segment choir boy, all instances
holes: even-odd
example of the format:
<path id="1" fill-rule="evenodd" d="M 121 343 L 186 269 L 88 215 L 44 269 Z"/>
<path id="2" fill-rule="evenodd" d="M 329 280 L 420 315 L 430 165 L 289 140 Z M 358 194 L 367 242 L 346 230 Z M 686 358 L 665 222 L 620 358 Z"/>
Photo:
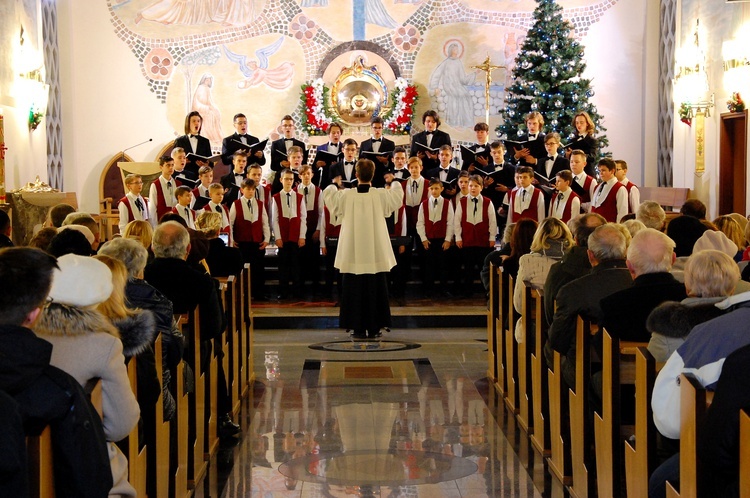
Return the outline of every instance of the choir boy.
<path id="1" fill-rule="evenodd" d="M 159 160 L 160 167 L 162 174 L 155 180 L 151 184 L 148 197 L 150 201 L 148 206 L 149 212 L 149 219 L 153 220 L 151 224 L 157 224 L 159 219 L 165 214 L 171 211 L 177 203 L 174 193 L 177 186 L 172 176 L 174 169 L 174 160 L 169 156 L 162 156 Z"/>
<path id="2" fill-rule="evenodd" d="M 297 176 L 299 173 L 299 168 L 302 166 L 304 158 L 304 151 L 301 147 L 295 146 L 289 147 L 288 154 L 289 169 L 295 177 L 295 182 L 299 181 L 298 180 Z"/>
<path id="3" fill-rule="evenodd" d="M 623 184 L 619 182 L 615 176 L 616 164 L 611 158 L 602 158 L 598 164 L 600 174 L 602 181 L 596 189 L 592 202 L 591 212 L 597 213 L 603 216 L 607 221 L 612 223 L 619 222 L 621 218 L 628 213 L 628 193 L 626 188 Z"/>
<path id="4" fill-rule="evenodd" d="M 512 151 L 513 157 L 518 164 L 524 166 L 530 166 L 534 167 L 540 159 L 546 156 L 545 150 L 543 146 L 545 134 L 541 132 L 544 125 L 544 120 L 540 112 L 534 111 L 527 115 L 526 119 L 527 133 L 521 136 L 518 140 L 526 142 L 534 142 L 527 147 L 520 149 L 515 149 Z"/>
<path id="5" fill-rule="evenodd" d="M 262 166 L 255 164 L 251 164 L 247 171 L 247 177 L 255 182 L 255 198 L 260 201 L 263 202 L 264 206 L 268 207 L 271 199 L 271 185 L 262 183 Z"/>
<path id="6" fill-rule="evenodd" d="M 457 205 L 454 216 L 454 234 L 462 265 L 464 269 L 462 275 L 465 279 L 462 288 L 465 294 L 471 295 L 474 282 L 474 276 L 480 273 L 486 256 L 494 248 L 497 229 L 495 210 L 491 200 L 481 195 L 483 184 L 482 178 L 476 174 L 469 177 L 469 196 L 462 198 Z"/>
<path id="7" fill-rule="evenodd" d="M 570 157 L 570 165 L 573 178 L 571 187 L 581 199 L 581 213 L 590 212 L 591 202 L 594 196 L 597 186 L 596 180 L 585 172 L 587 157 L 584 151 L 578 150 L 572 150 Z"/>
<path id="8" fill-rule="evenodd" d="M 174 142 L 174 147 L 183 149 L 186 154 L 191 153 L 198 156 L 207 157 L 211 157 L 211 147 L 209 139 L 200 135 L 202 127 L 202 117 L 198 111 L 192 111 L 185 117 L 184 127 L 185 135 L 176 138 Z M 193 177 L 197 176 L 197 172 L 201 166 L 209 166 L 208 162 L 195 156 L 187 158 L 185 168 Z"/>
<path id="9" fill-rule="evenodd" d="M 332 161 L 330 159 L 326 161 L 316 155 L 316 159 L 314 164 L 313 177 L 312 182 L 324 190 L 330 183 L 330 173 L 329 169 L 332 164 L 337 162 L 343 158 L 343 146 L 340 140 L 343 132 L 342 126 L 337 123 L 332 123 L 329 128 L 328 133 L 328 142 L 317 146 L 317 151 L 323 151 L 333 155 L 337 158 Z"/>
<path id="10" fill-rule="evenodd" d="M 546 135 L 544 139 L 544 146 L 548 156 L 537 162 L 535 169 L 538 173 L 553 182 L 556 175 L 559 171 L 570 169 L 569 160 L 562 155 L 558 154 L 560 143 L 560 137 L 558 133 L 553 132 Z"/>
<path id="11" fill-rule="evenodd" d="M 371 138 L 363 141 L 360 145 L 360 155 L 366 158 L 373 158 L 376 166 L 376 170 L 372 185 L 374 187 L 379 188 L 384 186 L 384 181 L 383 177 L 386 170 L 393 166 L 392 155 L 396 147 L 394 142 L 382 136 L 384 127 L 383 119 L 379 117 L 374 117 L 371 121 Z M 364 152 L 385 153 L 392 153 L 388 156 L 370 156 Z"/>
<path id="12" fill-rule="evenodd" d="M 628 199 L 629 203 L 628 210 L 629 213 L 635 213 L 640 205 L 640 193 L 637 186 L 627 178 L 628 164 L 623 160 L 615 160 L 616 167 L 615 176 L 620 183 L 624 185 L 628 193 Z"/>
<path id="13" fill-rule="evenodd" d="M 357 158 L 357 142 L 353 139 L 350 138 L 345 140 L 343 146 L 344 156 L 343 160 L 333 164 L 329 172 L 331 183 L 336 183 L 335 178 L 340 177 L 345 187 L 350 187 L 355 186 L 357 181 L 356 178 L 355 165 Z"/>
<path id="14" fill-rule="evenodd" d="M 321 227 L 324 223 L 323 202 L 322 190 L 313 183 L 313 169 L 310 165 L 304 164 L 299 167 L 300 184 L 296 188 L 298 194 L 302 195 L 307 210 L 306 223 L 307 227 L 305 237 L 307 242 L 300 250 L 300 256 L 303 261 L 302 272 L 303 283 L 310 279 L 314 295 L 316 293 L 320 279 L 320 239 Z"/>
<path id="15" fill-rule="evenodd" d="M 439 149 L 444 145 L 451 145 L 451 139 L 448 133 L 438 130 L 441 123 L 438 113 L 433 110 L 428 110 L 423 114 L 422 119 L 424 127 L 424 131 L 418 133 L 413 136 L 410 151 L 410 157 L 418 157 L 422 160 L 425 170 L 430 170 L 439 166 L 440 163 L 437 152 L 433 152 L 419 146 L 418 144 L 424 145 L 431 149 Z"/>
<path id="16" fill-rule="evenodd" d="M 199 169 L 199 179 L 200 183 L 192 191 L 194 198 L 202 197 L 206 198 L 210 198 L 209 189 L 210 186 L 213 182 L 213 169 L 208 166 L 204 166 Z"/>
<path id="17" fill-rule="evenodd" d="M 185 178 L 190 182 L 195 182 L 198 178 L 198 174 L 192 171 L 185 170 L 187 163 L 187 158 L 185 150 L 180 147 L 174 147 L 170 154 L 174 161 L 174 176 L 177 181 L 178 186 L 182 184 L 180 180 L 181 178 Z"/>
<path id="18" fill-rule="evenodd" d="M 143 181 L 141 176 L 136 174 L 130 174 L 125 177 L 125 182 L 128 192 L 125 196 L 121 198 L 118 205 L 119 219 L 118 225 L 120 233 L 123 233 L 127 224 L 131 221 L 136 220 L 146 220 L 154 226 L 156 221 L 149 217 L 148 201 L 142 197 Z"/>
<path id="19" fill-rule="evenodd" d="M 431 179 L 429 183 L 430 196 L 422 202 L 419 210 L 416 230 L 424 250 L 423 256 L 425 272 L 422 274 L 426 292 L 429 294 L 434 284 L 436 274 L 439 275 L 442 291 L 447 292 L 448 256 L 453 237 L 454 223 L 454 211 L 450 201 L 442 197 L 443 184 L 437 179 Z"/>
<path id="20" fill-rule="evenodd" d="M 577 216 L 580 212 L 580 199 L 576 193 L 570 188 L 573 178 L 572 173 L 568 170 L 564 170 L 557 173 L 555 185 L 557 192 L 552 198 L 550 205 L 549 216 L 560 219 L 566 224 L 573 217 Z"/>
<path id="21" fill-rule="evenodd" d="M 407 218 L 407 234 L 412 237 L 416 236 L 416 227 L 419 209 L 423 201 L 427 199 L 428 195 L 428 185 L 421 173 L 422 173 L 422 161 L 417 157 L 411 157 L 408 162 L 408 169 L 411 175 L 404 185 L 404 198 L 405 210 Z"/>
<path id="22" fill-rule="evenodd" d="M 232 160 L 233 170 L 228 173 L 221 178 L 220 183 L 224 187 L 227 194 L 225 201 L 226 205 L 231 205 L 234 201 L 241 196 L 240 189 L 246 177 L 246 169 L 248 158 L 247 153 L 243 151 L 238 151 L 234 153 Z M 232 192 L 236 192 L 236 195 L 231 195 Z"/>
<path id="23" fill-rule="evenodd" d="M 301 297 L 302 285 L 301 263 L 298 250 L 304 246 L 307 226 L 306 222 L 307 212 L 303 196 L 293 190 L 294 174 L 290 169 L 286 169 L 281 172 L 282 191 L 274 194 L 272 200 L 273 206 L 271 210 L 272 218 L 272 228 L 278 250 L 279 279 L 280 297 L 285 299 L 289 294 L 288 288 L 290 280 L 293 280 L 295 297 Z"/>
<path id="24" fill-rule="evenodd" d="M 251 146 L 260 142 L 258 138 L 247 133 L 248 131 L 248 120 L 245 114 L 241 113 L 236 113 L 233 118 L 233 125 L 235 129 L 235 133 L 223 139 L 222 146 L 222 162 L 229 165 L 233 158 L 234 153 L 241 150 L 248 154 L 248 161 L 255 164 L 264 165 L 266 161 L 264 151 L 260 150 L 251 155 Z"/>
<path id="25" fill-rule="evenodd" d="M 454 211 L 458 202 L 464 197 L 469 196 L 469 177 L 472 175 L 467 171 L 460 171 L 457 180 L 457 187 L 458 191 L 456 195 L 452 200 L 452 204 Z"/>
<path id="26" fill-rule="evenodd" d="M 513 223 L 525 218 L 533 219 L 539 223 L 546 217 L 544 197 L 541 190 L 532 186 L 532 180 L 534 176 L 534 172 L 532 168 L 527 166 L 523 166 L 516 169 L 519 176 L 520 187 L 516 190 L 511 191 L 509 198 L 508 214 L 507 219 L 508 224 Z"/>
<path id="27" fill-rule="evenodd" d="M 514 177 L 515 175 L 515 167 L 505 162 L 505 148 L 502 142 L 496 141 L 490 145 L 490 161 L 487 166 L 479 168 L 487 175 L 483 175 L 483 187 L 482 195 L 490 198 L 496 208 L 498 208 L 498 226 L 505 226 L 506 217 L 500 214 L 500 209 L 503 204 L 503 200 L 505 196 L 515 185 Z"/>
<path id="28" fill-rule="evenodd" d="M 276 173 L 272 185 L 272 193 L 278 192 L 281 188 L 280 176 L 283 169 L 291 167 L 287 156 L 289 148 L 293 146 L 300 147 L 303 152 L 303 158 L 301 162 L 307 163 L 307 153 L 304 142 L 294 138 L 295 124 L 293 118 L 289 115 L 285 115 L 281 121 L 281 128 L 283 136 L 279 139 L 272 142 L 271 151 L 271 170 Z"/>
<path id="29" fill-rule="evenodd" d="M 413 242 L 409 239 L 407 231 L 408 226 L 404 202 L 402 201 L 401 206 L 386 218 L 386 224 L 396 260 L 396 266 L 392 267 L 389 273 L 390 294 L 394 297 L 399 305 L 403 305 L 406 284 L 410 270 L 411 254 L 411 249 Z M 394 182 L 401 185 L 390 173 L 385 174 L 386 189 L 392 189 Z"/>
<path id="30" fill-rule="evenodd" d="M 230 218 L 230 212 L 228 207 L 222 203 L 224 195 L 224 187 L 218 183 L 212 183 L 209 188 L 209 193 L 210 201 L 204 206 L 203 210 L 210 212 L 215 212 L 220 213 L 222 217 L 220 233 L 225 233 L 229 235 L 229 241 L 227 245 L 230 247 L 234 247 Z"/>
<path id="31" fill-rule="evenodd" d="M 172 208 L 172 212 L 183 218 L 190 229 L 195 230 L 195 212 L 190 207 L 192 200 L 192 193 L 190 188 L 185 186 L 180 186 L 175 189 L 175 193 L 177 204 Z"/>
<path id="32" fill-rule="evenodd" d="M 406 166 L 407 162 L 407 158 L 406 149 L 402 147 L 396 147 L 393 154 L 393 161 L 394 165 L 393 170 L 394 179 L 401 181 L 406 180 L 410 175 Z"/>
<path id="33" fill-rule="evenodd" d="M 463 163 L 461 169 L 474 174 L 475 168 L 479 168 L 485 171 L 490 161 L 488 158 L 490 146 L 488 141 L 489 131 L 489 127 L 487 123 L 476 123 L 474 129 L 477 140 L 475 144 L 469 148 L 476 154 L 475 158 L 475 162 L 469 164 Z"/>
<path id="34" fill-rule="evenodd" d="M 424 176 L 429 179 L 438 178 L 443 182 L 444 186 L 443 196 L 450 199 L 456 195 L 457 190 L 457 186 L 455 182 L 458 176 L 460 171 L 456 168 L 451 167 L 451 163 L 453 158 L 453 151 L 451 145 L 442 145 L 438 153 L 439 162 L 439 166 L 427 171 Z"/>
<path id="35" fill-rule="evenodd" d="M 254 300 L 265 300 L 265 273 L 264 262 L 265 250 L 269 243 L 271 234 L 268 214 L 266 204 L 255 197 L 257 185 L 253 179 L 245 179 L 241 187 L 242 197 L 234 202 L 231 207 L 229 217 L 235 244 L 240 250 L 243 256 L 243 260 L 251 264 L 251 295 Z"/>

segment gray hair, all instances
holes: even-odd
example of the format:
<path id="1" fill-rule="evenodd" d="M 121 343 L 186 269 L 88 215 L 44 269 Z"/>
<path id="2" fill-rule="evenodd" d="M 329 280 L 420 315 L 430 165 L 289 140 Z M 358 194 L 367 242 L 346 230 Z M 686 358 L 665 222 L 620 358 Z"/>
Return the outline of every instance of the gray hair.
<path id="1" fill-rule="evenodd" d="M 618 259 L 624 259 L 627 251 L 627 242 L 623 232 L 614 224 L 608 223 L 595 228 L 588 238 L 588 248 L 596 259 L 599 262 Z"/>
<path id="2" fill-rule="evenodd" d="M 644 274 L 663 272 L 668 272 L 671 270 L 675 246 L 675 242 L 665 234 L 652 228 L 647 228 L 638 232 L 633 239 L 628 249 L 627 258 L 631 265 L 632 269 L 636 276 Z"/>
<path id="3" fill-rule="evenodd" d="M 692 254 L 687 261 L 684 272 L 685 286 L 691 296 L 702 297 L 721 297 L 731 295 L 740 279 L 739 267 L 731 257 L 719 250 L 702 250 Z"/>
<path id="4" fill-rule="evenodd" d="M 167 258 L 186 259 L 190 242 L 190 237 L 186 228 L 174 221 L 168 221 L 158 225 L 154 232 L 152 243 L 152 247 L 155 257 L 160 258 Z"/>
<path id="5" fill-rule="evenodd" d="M 621 223 L 628 231 L 632 239 L 639 231 L 643 229 L 648 228 L 642 221 L 635 219 L 631 219 Z M 652 228 L 654 227 L 649 227 Z"/>
<path id="6" fill-rule="evenodd" d="M 659 230 L 663 228 L 666 217 L 664 209 L 656 201 L 644 201 L 638 207 L 636 215 L 636 220 L 641 221 L 647 228 L 651 228 Z"/>
<path id="7" fill-rule="evenodd" d="M 62 226 L 66 226 L 72 224 L 80 219 L 87 219 L 93 221 L 95 221 L 91 214 L 84 212 L 73 212 L 68 214 L 62 222 Z"/>
<path id="8" fill-rule="evenodd" d="M 98 254 L 109 256 L 122 262 L 127 269 L 129 278 L 134 278 L 141 273 L 147 264 L 148 252 L 137 240 L 119 237 L 107 242 L 99 249 Z"/>

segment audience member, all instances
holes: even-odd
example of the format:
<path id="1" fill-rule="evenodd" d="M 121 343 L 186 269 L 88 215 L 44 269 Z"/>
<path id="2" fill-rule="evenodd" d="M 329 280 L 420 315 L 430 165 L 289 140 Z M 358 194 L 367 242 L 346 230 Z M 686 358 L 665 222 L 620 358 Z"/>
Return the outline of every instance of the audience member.
<path id="1" fill-rule="evenodd" d="M 562 286 L 557 294 L 556 301 L 557 305 L 548 332 L 548 341 L 543 349 L 549 365 L 553 362 L 553 349 L 561 354 L 562 377 L 570 388 L 575 386 L 576 322 L 579 315 L 595 324 L 600 324 L 604 316 L 600 303 L 602 298 L 632 286 L 633 282 L 625 261 L 627 247 L 623 233 L 612 224 L 604 224 L 594 229 L 587 238 L 587 247 L 586 252 L 592 268 L 588 273 Z"/>
<path id="2" fill-rule="evenodd" d="M 27 246 L 40 249 L 47 252 L 51 241 L 58 233 L 56 228 L 50 227 L 44 227 L 37 232 L 32 238 Z"/>
<path id="3" fill-rule="evenodd" d="M 243 259 L 239 249 L 232 247 L 228 247 L 224 241 L 219 236 L 222 226 L 222 214 L 214 211 L 203 211 L 198 216 L 196 220 L 196 229 L 204 234 L 209 242 L 209 251 L 205 259 L 208 265 L 210 273 L 213 277 L 225 277 L 231 275 L 239 275 L 243 267 Z"/>
<path id="4" fill-rule="evenodd" d="M 552 322 L 556 297 L 560 288 L 573 280 L 589 273 L 591 266 L 587 253 L 588 238 L 595 228 L 606 223 L 605 219 L 600 215 L 593 213 L 588 213 L 572 219 L 569 223 L 578 225 L 570 231 L 574 237 L 575 245 L 566 252 L 560 261 L 555 263 L 550 267 L 544 287 L 544 308 L 548 323 Z"/>
<path id="5" fill-rule="evenodd" d="M 714 225 L 731 241 L 736 245 L 737 251 L 733 257 L 735 261 L 740 261 L 745 247 L 745 243 L 744 230 L 736 220 L 729 215 L 723 215 L 713 220 Z"/>
<path id="6" fill-rule="evenodd" d="M 663 231 L 665 227 L 666 214 L 663 208 L 656 201 L 644 201 L 638 206 L 635 219 L 643 223 L 646 227 L 655 229 L 661 231 Z"/>
<path id="7" fill-rule="evenodd" d="M 673 241 L 663 233 L 651 228 L 647 228 L 639 232 L 633 239 L 627 251 L 627 264 L 633 279 L 633 286 L 611 294 L 601 299 L 600 305 L 603 313 L 601 323 L 613 337 L 628 341 L 648 342 L 650 335 L 646 329 L 646 320 L 651 311 L 664 301 L 680 301 L 687 297 L 684 286 L 673 277 L 670 272 L 675 256 L 673 251 L 675 246 Z"/>
<path id="8" fill-rule="evenodd" d="M 54 258 L 38 249 L 28 248 L 7 248 L 0 251 L 0 281 L 14 292 L 0 292 L 0 390 L 13 398 L 23 413 L 23 425 L 28 436 L 37 435 L 49 424 L 53 443 L 58 449 L 53 464 L 59 472 L 55 479 L 56 496 L 72 496 L 90 498 L 106 496 L 112 487 L 112 476 L 101 422 L 80 385 L 68 374 L 50 364 L 52 345 L 34 334 L 28 327 L 32 327 L 40 314 L 52 284 L 53 272 L 57 265 Z M 27 496 L 29 492 L 26 476 L 26 462 L 22 461 L 12 490 L 5 487 L 4 481 L 0 482 L 0 496 Z M 91 431 L 80 431 L 87 424 Z M 11 429 L 3 425 L 4 435 Z"/>
<path id="9" fill-rule="evenodd" d="M 675 245 L 675 254 L 677 258 L 688 256 L 692 253 L 694 244 L 708 228 L 697 218 L 689 215 L 682 215 L 671 220 L 667 226 L 666 235 L 674 241 Z"/>
<path id="10" fill-rule="evenodd" d="M 60 228 L 68 214 L 75 212 L 76 210 L 72 205 L 61 203 L 50 208 L 48 212 L 47 219 L 45 220 L 44 227 Z"/>
<path id="11" fill-rule="evenodd" d="M 131 389 L 118 331 L 103 314 L 96 309 L 97 305 L 107 300 L 113 291 L 112 275 L 106 265 L 92 258 L 70 254 L 59 258 L 49 295 L 51 302 L 43 310 L 34 328 L 35 333 L 53 345 L 50 363 L 68 372 L 83 386 L 93 379 L 102 379 L 102 424 L 108 444 L 113 485 L 109 496 L 136 497 L 135 490 L 127 480 L 128 468 L 127 458 L 114 443 L 126 437 L 139 421 L 139 405 Z"/>
<path id="12" fill-rule="evenodd" d="M 175 213 L 168 213 L 161 217 L 160 222 L 173 221 L 178 223 L 186 229 L 189 235 L 190 243 L 190 252 L 186 262 L 196 269 L 202 268 L 205 272 L 205 267 L 202 263 L 208 253 L 209 248 L 209 244 L 208 240 L 203 233 L 190 228 L 182 217 Z M 153 242 L 152 244 L 152 252 L 153 250 Z"/>
<path id="13" fill-rule="evenodd" d="M 627 230 L 630 236 L 631 241 L 637 233 L 643 229 L 648 227 L 642 222 L 636 219 L 631 219 L 621 223 Z"/>
<path id="14" fill-rule="evenodd" d="M 208 275 L 197 270 L 186 261 L 191 248 L 190 239 L 187 228 L 175 221 L 168 221 L 159 224 L 154 232 L 152 244 L 155 260 L 146 267 L 144 272 L 145 280 L 163 293 L 172 303 L 176 314 L 189 313 L 199 306 L 200 314 L 201 349 L 203 358 L 208 361 L 212 348 L 211 341 L 220 337 L 226 326 L 226 317 L 222 309 L 218 291 L 218 283 Z M 240 432 L 240 427 L 233 423 L 230 416 L 231 404 L 228 395 L 224 368 L 219 360 L 217 399 L 218 413 L 220 414 L 219 429 L 222 437 L 230 437 Z M 216 350 L 215 354 L 219 356 L 221 352 Z"/>
<path id="15" fill-rule="evenodd" d="M 0 248 L 11 247 L 14 245 L 10 237 L 11 235 L 11 221 L 9 215 L 4 211 L 0 209 Z"/>
<path id="16" fill-rule="evenodd" d="M 507 273 L 515 279 L 517 276 L 521 257 L 527 254 L 531 251 L 531 247 L 538 225 L 536 221 L 529 219 L 522 219 L 515 223 L 510 242 L 511 252 L 509 256 L 502 261 L 501 265 L 504 273 Z"/>
<path id="17" fill-rule="evenodd" d="M 67 215 L 61 226 L 83 226 L 89 229 L 92 234 L 93 234 L 94 240 L 91 244 L 92 249 L 95 253 L 98 248 L 100 241 L 100 237 L 99 224 L 90 214 L 81 212 L 75 212 Z"/>
<path id="18" fill-rule="evenodd" d="M 705 219 L 706 215 L 707 209 L 704 203 L 698 199 L 687 199 L 681 207 L 680 212 L 683 215 L 687 216 L 691 216 L 698 219 Z"/>
<path id="19" fill-rule="evenodd" d="M 657 362 L 665 362 L 682 343 L 695 325 L 719 316 L 723 311 L 714 305 L 732 294 L 740 278 L 739 269 L 729 255 L 717 250 L 701 250 L 693 253 L 685 266 L 684 283 L 688 297 L 680 302 L 667 301 L 655 308 L 648 317 L 646 327 L 651 334 L 648 348 Z"/>
<path id="20" fill-rule="evenodd" d="M 58 233 L 51 240 L 47 249 L 50 255 L 57 257 L 67 254 L 76 254 L 82 256 L 90 256 L 93 251 L 89 240 L 93 240 L 93 236 L 86 227 L 78 226 L 71 226 L 58 229 Z"/>

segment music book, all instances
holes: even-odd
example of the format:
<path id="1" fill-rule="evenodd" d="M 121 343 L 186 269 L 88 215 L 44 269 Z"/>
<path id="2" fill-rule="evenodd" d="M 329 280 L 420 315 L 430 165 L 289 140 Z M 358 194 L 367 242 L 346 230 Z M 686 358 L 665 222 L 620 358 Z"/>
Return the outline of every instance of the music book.
<path id="1" fill-rule="evenodd" d="M 314 162 L 323 161 L 326 163 L 326 166 L 330 166 L 333 163 L 337 162 L 342 155 L 336 154 L 323 150 L 316 151 Z"/>
<path id="2" fill-rule="evenodd" d="M 250 154 L 254 154 L 259 151 L 263 151 L 266 147 L 268 142 L 268 137 L 266 139 L 260 142 L 252 144 L 245 144 L 239 140 L 235 139 L 231 140 L 235 142 L 240 145 L 245 149 L 248 149 Z"/>
<path id="3" fill-rule="evenodd" d="M 475 167 L 474 171 L 486 177 L 491 177 L 495 175 L 499 176 L 501 173 L 506 172 L 506 169 L 491 171 L 490 172 L 483 170 L 478 167 L 475 166 Z"/>
<path id="4" fill-rule="evenodd" d="M 194 195 L 194 202 L 192 208 L 193 210 L 197 211 L 204 208 L 208 203 L 212 199 L 205 197 L 201 196 L 195 197 Z"/>
<path id="5" fill-rule="evenodd" d="M 489 146 L 486 146 L 484 150 L 478 153 L 468 147 L 461 145 L 460 147 L 461 153 L 462 163 L 467 167 L 473 163 L 478 164 L 475 157 L 479 156 L 485 158 L 489 160 L 490 156 L 490 151 Z"/>
<path id="6" fill-rule="evenodd" d="M 424 150 L 429 152 L 432 153 L 436 154 L 438 153 L 440 149 L 438 148 L 433 148 L 429 147 L 426 145 L 418 142 L 414 142 L 415 144 Z"/>
<path id="7" fill-rule="evenodd" d="M 373 159 L 377 157 L 384 157 L 388 158 L 391 156 L 392 152 L 378 152 L 368 151 L 365 151 L 361 152 L 362 157 L 363 156 L 371 156 L 370 159 Z"/>
<path id="8" fill-rule="evenodd" d="M 195 180 L 188 178 L 182 174 L 178 174 L 174 176 L 174 177 L 181 186 L 185 186 L 190 188 L 191 190 L 195 188 L 198 184 L 199 182 Z"/>
<path id="9" fill-rule="evenodd" d="M 458 179 L 458 177 L 455 178 L 449 181 L 448 180 L 444 181 L 441 180 L 441 184 L 442 183 L 444 188 L 447 189 L 454 187 Z"/>
<path id="10" fill-rule="evenodd" d="M 240 187 L 236 185 L 230 185 L 224 195 L 222 200 L 222 204 L 229 206 L 236 200 L 240 197 Z"/>
<path id="11" fill-rule="evenodd" d="M 528 148 L 532 156 L 537 158 L 547 156 L 547 153 L 542 140 L 523 141 L 504 140 L 506 148 L 511 154 L 524 148 Z"/>
<path id="12" fill-rule="evenodd" d="M 358 181 L 357 179 L 353 179 L 349 181 L 342 178 L 341 183 L 344 188 L 353 188 L 357 186 Z"/>
<path id="13" fill-rule="evenodd" d="M 201 160 L 199 161 L 204 161 L 210 163 L 215 162 L 221 159 L 221 154 L 216 154 L 209 157 L 203 156 L 196 154 L 192 153 L 188 153 L 186 156 L 188 160 L 196 161 Z"/>
<path id="14" fill-rule="evenodd" d="M 585 187 L 579 184 L 573 179 L 570 184 L 570 187 L 573 191 L 574 192 L 581 197 L 583 197 L 589 194 L 585 188 Z"/>
<path id="15" fill-rule="evenodd" d="M 552 180 L 541 174 L 536 171 L 534 171 L 535 176 L 540 180 L 540 185 L 546 185 L 544 186 L 550 185 L 554 185 L 555 181 Z"/>

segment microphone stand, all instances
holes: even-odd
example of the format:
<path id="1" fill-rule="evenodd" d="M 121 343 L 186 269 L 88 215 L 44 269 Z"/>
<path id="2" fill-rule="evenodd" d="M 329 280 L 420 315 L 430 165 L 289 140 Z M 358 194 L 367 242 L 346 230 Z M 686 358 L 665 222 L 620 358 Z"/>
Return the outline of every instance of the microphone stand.
<path id="1" fill-rule="evenodd" d="M 125 160 L 125 152 L 132 149 L 149 142 L 154 141 L 152 140 L 154 139 L 150 138 L 147 140 L 142 142 L 124 149 L 121 152 L 121 158 L 119 162 L 124 162 Z"/>

